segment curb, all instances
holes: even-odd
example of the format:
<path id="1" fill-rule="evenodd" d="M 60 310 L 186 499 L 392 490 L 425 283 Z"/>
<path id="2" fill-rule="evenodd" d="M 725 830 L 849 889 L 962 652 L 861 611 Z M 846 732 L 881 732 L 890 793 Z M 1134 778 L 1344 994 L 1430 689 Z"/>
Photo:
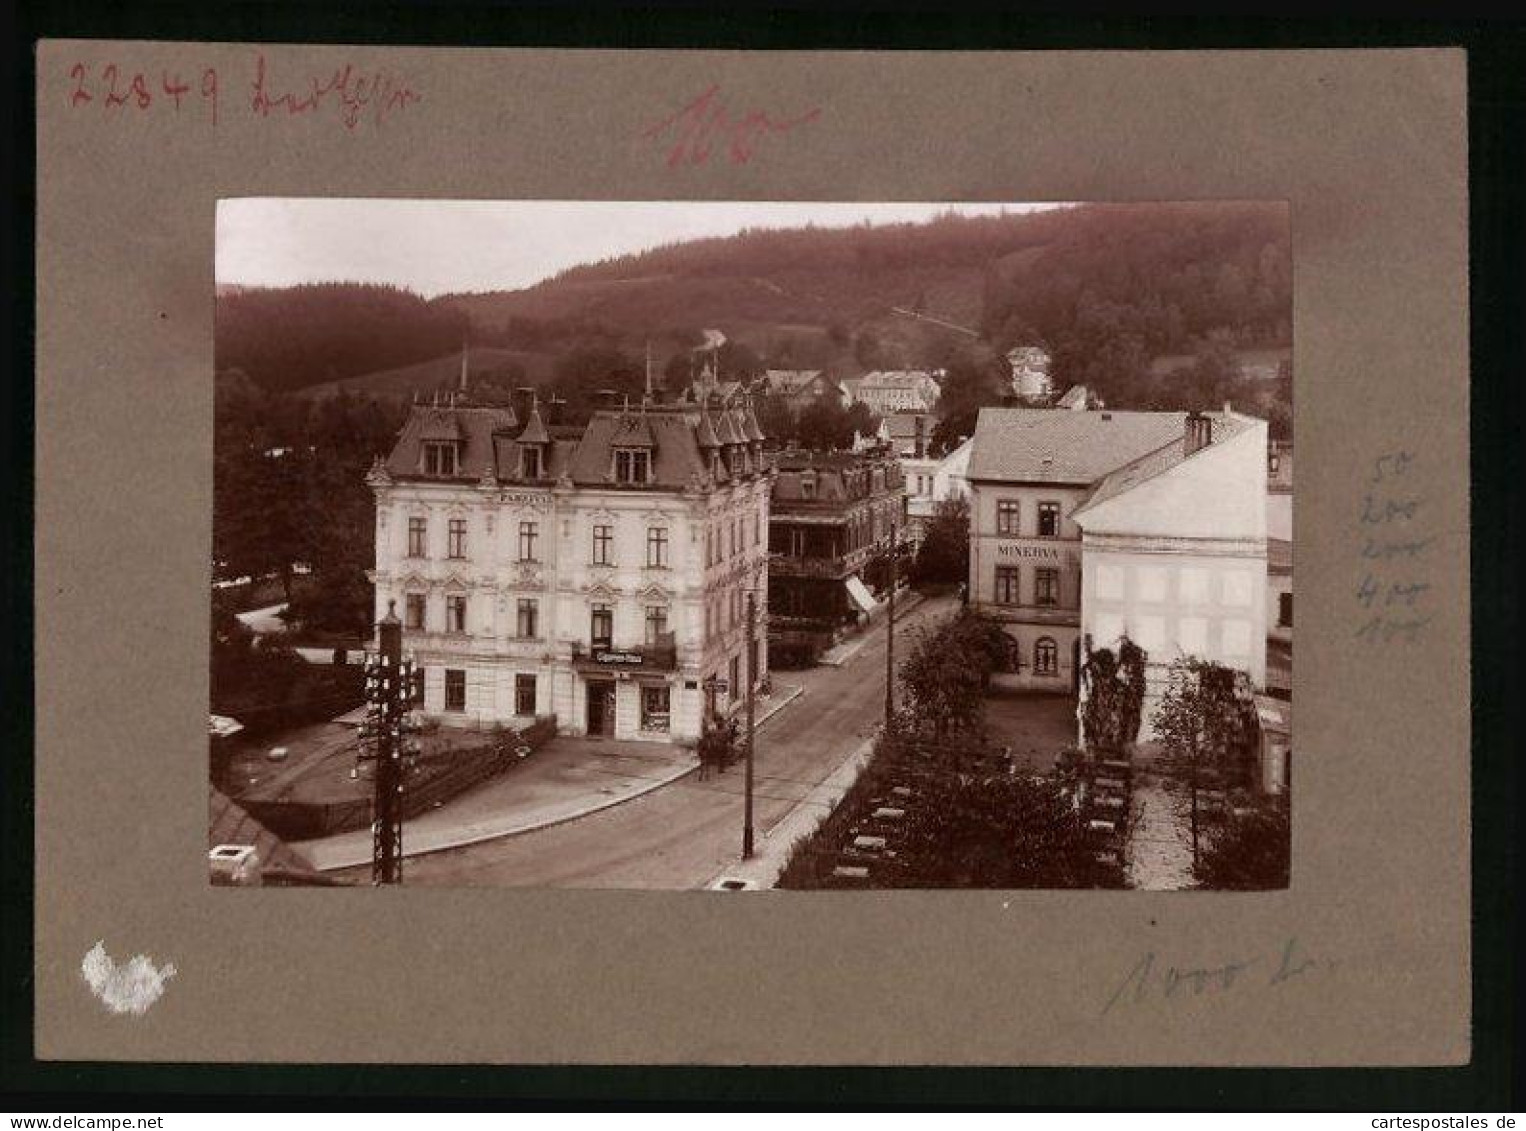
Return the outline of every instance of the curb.
<path id="1" fill-rule="evenodd" d="M 877 732 L 857 746 L 816 786 L 803 798 L 763 837 L 759 851 L 751 861 L 739 861 L 709 879 L 703 888 L 711 890 L 723 879 L 738 879 L 752 881 L 755 890 L 773 889 L 784 869 L 796 844 L 812 835 L 836 808 L 861 775 L 872 757 L 878 734 Z"/>
<path id="2" fill-rule="evenodd" d="M 652 779 L 650 784 L 617 798 L 601 800 L 578 809 L 541 820 L 504 829 L 481 831 L 452 838 L 444 842 L 409 851 L 406 846 L 406 826 L 403 859 L 413 858 L 542 830 L 579 819 L 643 796 L 695 773 L 699 767 L 697 763 L 681 767 L 663 777 Z M 797 685 L 771 705 L 767 711 L 755 720 L 755 728 L 759 728 L 769 719 L 804 693 L 803 687 Z M 371 861 L 371 853 L 367 851 L 354 860 L 313 866 L 318 872 L 332 872 L 365 865 Z M 290 846 L 305 856 L 303 845 L 317 842 L 298 842 Z"/>

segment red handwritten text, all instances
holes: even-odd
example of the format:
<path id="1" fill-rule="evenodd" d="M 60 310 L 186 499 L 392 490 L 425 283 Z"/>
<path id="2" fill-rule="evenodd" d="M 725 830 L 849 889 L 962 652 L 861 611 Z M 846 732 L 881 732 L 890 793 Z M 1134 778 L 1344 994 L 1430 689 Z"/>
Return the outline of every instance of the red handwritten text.
<path id="1" fill-rule="evenodd" d="M 259 118 L 313 116 L 327 109 L 338 124 L 351 131 L 368 122 L 379 128 L 392 115 L 423 99 L 421 94 L 406 83 L 383 71 L 366 72 L 349 63 L 321 76 L 305 76 L 292 86 L 278 86 L 262 52 L 254 60 L 248 107 Z M 111 62 L 96 69 L 78 61 L 69 68 L 70 85 L 68 99 L 70 107 L 107 114 L 164 112 L 177 115 L 200 106 L 210 125 L 217 126 L 222 85 L 217 68 L 208 65 L 185 76 L 179 70 L 128 71 Z"/>
<path id="2" fill-rule="evenodd" d="M 372 114 L 375 125 L 381 126 L 388 115 L 422 99 L 418 92 L 384 72 L 366 74 L 347 63 L 325 77 L 310 76 L 294 90 L 278 94 L 272 93 L 273 83 L 267 77 L 267 67 L 264 54 L 257 57 L 251 109 L 263 118 L 283 111 L 289 117 L 317 111 L 325 105 L 335 105 L 345 129 L 354 130 L 367 110 Z"/>
<path id="3" fill-rule="evenodd" d="M 96 75 L 86 64 L 77 62 L 68 70 L 73 83 L 69 93 L 70 107 L 98 106 L 106 113 L 122 110 L 148 111 L 156 105 L 169 106 L 174 114 L 180 113 L 193 89 L 177 71 L 133 72 L 130 76 L 113 63 L 105 65 Z M 212 125 L 217 125 L 219 87 L 216 69 L 208 67 L 201 70 L 198 84 L 199 100 Z"/>
<path id="4" fill-rule="evenodd" d="M 666 139 L 666 164 L 672 169 L 685 164 L 704 165 L 717 148 L 723 147 L 733 164 L 745 164 L 750 160 L 765 137 L 782 134 L 818 119 L 823 111 L 817 107 L 791 119 L 775 119 L 762 110 L 752 109 L 734 115 L 726 106 L 717 83 L 672 114 L 644 130 L 641 137 L 651 139 Z"/>

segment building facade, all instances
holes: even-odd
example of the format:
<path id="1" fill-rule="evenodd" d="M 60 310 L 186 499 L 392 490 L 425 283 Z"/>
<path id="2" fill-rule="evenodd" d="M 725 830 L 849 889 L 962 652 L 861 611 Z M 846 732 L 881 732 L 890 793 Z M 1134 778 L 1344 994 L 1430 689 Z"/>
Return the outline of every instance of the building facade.
<path id="1" fill-rule="evenodd" d="M 1007 352 L 1006 357 L 1011 374 L 1011 392 L 1023 401 L 1040 402 L 1048 400 L 1054 392 L 1050 372 L 1052 358 L 1046 350 L 1036 345 L 1017 346 Z"/>
<path id="2" fill-rule="evenodd" d="M 899 370 L 895 371 L 874 371 L 864 375 L 851 385 L 851 395 L 854 402 L 864 404 L 872 411 L 882 417 L 898 413 L 926 414 L 933 410 L 940 392 L 939 380 L 932 372 L 917 370 Z"/>
<path id="3" fill-rule="evenodd" d="M 1219 661 L 1246 672 L 1257 688 L 1265 681 L 1266 572 L 1264 422 L 1230 412 L 1211 414 L 985 409 L 980 415 L 969 468 L 972 514 L 970 596 L 972 606 L 999 621 L 1017 645 L 1018 671 L 997 678 L 1008 687 L 1076 693 L 1086 647 L 1114 647 L 1125 634 L 1146 651 L 1153 674 L 1183 653 Z"/>
<path id="4" fill-rule="evenodd" d="M 966 439 L 944 457 L 902 458 L 901 462 L 907 499 L 907 530 L 914 544 L 920 545 L 928 522 L 936 512 L 939 504 L 969 496 L 967 473 L 973 441 Z"/>
<path id="5" fill-rule="evenodd" d="M 389 457 L 367 476 L 376 498 L 376 567 L 373 571 L 378 617 L 393 607 L 404 622 L 404 644 L 424 671 L 424 713 L 446 725 L 481 726 L 555 714 L 561 733 L 684 743 L 698 738 L 707 706 L 726 711 L 745 695 L 745 599 L 754 593 L 760 624 L 766 623 L 766 554 L 771 473 L 751 411 L 651 405 L 598 411 L 582 429 L 548 428 L 535 408 L 521 425 L 511 410 L 453 403 L 414 407 Z M 757 674 L 766 673 L 766 647 L 757 646 Z"/>
<path id="6" fill-rule="evenodd" d="M 838 638 L 843 630 L 874 611 L 872 563 L 885 557 L 905 522 L 902 470 L 893 453 L 884 447 L 855 453 L 788 450 L 776 454 L 769 527 L 770 646 L 809 661 Z"/>

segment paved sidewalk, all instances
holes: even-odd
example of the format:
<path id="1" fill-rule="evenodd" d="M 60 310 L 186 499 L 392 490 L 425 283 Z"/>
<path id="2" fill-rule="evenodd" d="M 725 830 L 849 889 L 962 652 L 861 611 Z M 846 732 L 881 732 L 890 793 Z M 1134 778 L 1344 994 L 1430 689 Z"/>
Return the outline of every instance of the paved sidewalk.
<path id="1" fill-rule="evenodd" d="M 1138 890 L 1185 890 L 1195 886 L 1192 870 L 1192 856 L 1179 797 L 1166 789 L 1163 777 L 1149 770 L 1137 771 L 1133 793 L 1138 812 L 1130 831 L 1127 853 L 1127 874 L 1131 886 Z"/>
<path id="2" fill-rule="evenodd" d="M 868 643 L 876 630 L 884 625 L 884 617 L 880 616 L 858 632 L 856 636 L 833 646 L 822 653 L 818 660 L 821 665 L 839 667 L 851 661 Z M 926 598 L 919 592 L 907 590 L 904 595 L 898 595 L 896 614 L 897 625 L 901 623 L 902 618 L 918 607 Z"/>
<path id="3" fill-rule="evenodd" d="M 733 864 L 712 878 L 705 886 L 712 889 L 723 880 L 746 882 L 747 889 L 773 889 L 783 871 L 796 844 L 814 833 L 841 801 L 868 764 L 872 755 L 875 739 L 870 738 L 852 750 L 828 777 L 808 792 L 778 823 L 755 842 L 753 858 Z"/>
<path id="4" fill-rule="evenodd" d="M 412 857 L 547 828 L 615 806 L 687 777 L 699 768 L 694 752 L 670 744 L 559 737 L 546 744 L 525 763 L 430 812 L 405 822 L 403 840 L 404 857 Z M 369 829 L 293 844 L 320 872 L 366 865 L 372 860 L 372 837 Z M 800 686 L 779 687 L 756 717 L 759 727 L 802 694 Z"/>

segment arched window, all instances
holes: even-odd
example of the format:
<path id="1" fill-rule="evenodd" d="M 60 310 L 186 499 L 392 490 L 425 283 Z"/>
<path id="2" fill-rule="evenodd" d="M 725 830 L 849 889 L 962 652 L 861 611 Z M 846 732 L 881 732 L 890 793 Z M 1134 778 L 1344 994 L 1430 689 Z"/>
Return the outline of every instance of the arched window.
<path id="1" fill-rule="evenodd" d="M 1046 636 L 1038 639 L 1035 644 L 1034 653 L 1034 666 L 1035 674 L 1044 675 L 1057 675 L 1057 663 L 1058 651 L 1056 641 L 1052 638 Z"/>

